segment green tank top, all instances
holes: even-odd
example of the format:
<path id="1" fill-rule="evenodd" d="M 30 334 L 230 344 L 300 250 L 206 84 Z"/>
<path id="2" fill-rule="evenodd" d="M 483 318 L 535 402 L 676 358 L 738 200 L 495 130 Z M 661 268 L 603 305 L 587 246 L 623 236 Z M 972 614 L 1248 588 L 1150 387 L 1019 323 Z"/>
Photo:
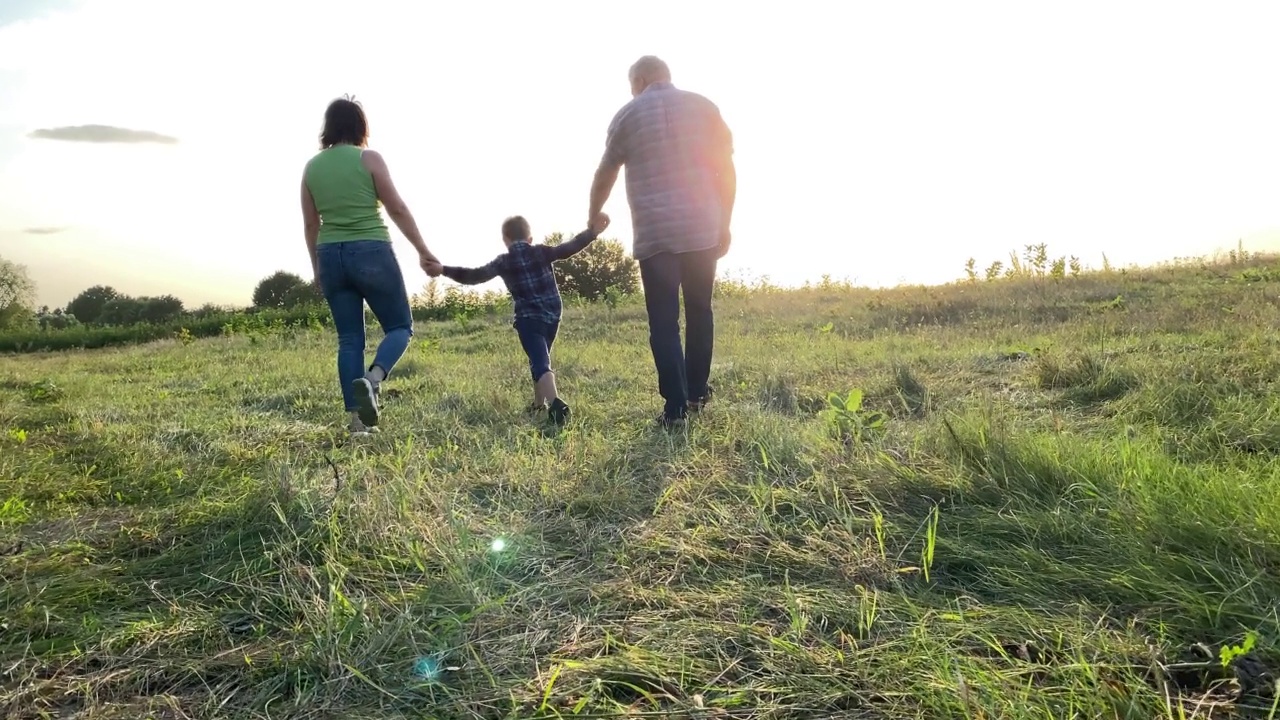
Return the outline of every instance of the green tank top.
<path id="1" fill-rule="evenodd" d="M 308 162 L 303 176 L 322 221 L 317 242 L 321 244 L 360 240 L 390 240 L 389 232 L 380 212 L 381 208 L 372 177 L 361 161 L 362 149 L 351 145 L 338 145 L 321 151 Z"/>

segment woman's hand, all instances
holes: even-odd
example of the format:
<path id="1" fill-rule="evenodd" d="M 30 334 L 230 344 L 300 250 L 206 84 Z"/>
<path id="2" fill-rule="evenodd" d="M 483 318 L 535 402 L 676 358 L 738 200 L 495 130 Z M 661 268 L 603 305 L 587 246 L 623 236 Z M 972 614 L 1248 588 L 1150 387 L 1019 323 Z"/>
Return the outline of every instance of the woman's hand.
<path id="1" fill-rule="evenodd" d="M 442 274 L 442 265 L 434 255 L 428 252 L 419 255 L 419 262 L 420 266 L 429 277 L 437 277 Z"/>

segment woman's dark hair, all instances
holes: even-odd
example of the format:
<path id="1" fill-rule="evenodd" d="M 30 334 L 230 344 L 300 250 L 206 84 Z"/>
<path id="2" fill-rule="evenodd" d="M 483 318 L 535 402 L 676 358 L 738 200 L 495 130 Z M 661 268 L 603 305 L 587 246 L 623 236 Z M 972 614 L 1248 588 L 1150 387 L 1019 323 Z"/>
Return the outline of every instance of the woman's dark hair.
<path id="1" fill-rule="evenodd" d="M 325 112 L 323 128 L 320 137 L 321 149 L 326 149 L 338 144 L 349 144 L 359 147 L 364 147 L 368 137 L 368 124 L 362 106 L 349 95 L 331 102 Z"/>

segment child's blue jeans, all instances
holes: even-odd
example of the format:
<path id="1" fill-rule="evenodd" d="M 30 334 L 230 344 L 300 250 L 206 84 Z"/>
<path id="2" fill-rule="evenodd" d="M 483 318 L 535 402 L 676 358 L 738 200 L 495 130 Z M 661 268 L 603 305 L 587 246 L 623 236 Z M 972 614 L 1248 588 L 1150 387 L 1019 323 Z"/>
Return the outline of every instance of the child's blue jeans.
<path id="1" fill-rule="evenodd" d="M 537 383 L 542 376 L 551 370 L 550 363 L 550 352 L 558 331 L 558 322 L 553 323 L 531 318 L 517 318 L 514 323 L 521 344 L 528 358 L 533 382 Z"/>

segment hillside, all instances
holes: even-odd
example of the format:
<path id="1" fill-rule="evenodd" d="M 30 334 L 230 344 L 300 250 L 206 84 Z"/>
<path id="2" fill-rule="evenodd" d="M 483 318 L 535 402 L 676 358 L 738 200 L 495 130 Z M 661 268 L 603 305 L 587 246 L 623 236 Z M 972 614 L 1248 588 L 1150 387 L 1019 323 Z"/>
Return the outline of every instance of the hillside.
<path id="1" fill-rule="evenodd" d="M 1031 718 L 1267 717 L 1275 713 L 1280 652 L 1280 264 L 1267 260 L 876 291 L 830 286 L 785 292 L 726 285 L 717 304 L 716 401 L 682 433 L 666 434 L 651 424 L 659 405 L 640 303 L 569 308 L 553 360 L 576 419 L 560 433 L 527 418 L 527 372 L 507 319 L 500 314 L 424 324 L 389 388 L 383 434 L 352 442 L 342 433 L 330 330 L 277 328 L 206 340 L 176 339 L 117 349 L 0 357 L 0 710 L 10 718 L 385 718 L 726 717 Z M 841 411 L 828 397 L 857 390 L 863 406 Z"/>

